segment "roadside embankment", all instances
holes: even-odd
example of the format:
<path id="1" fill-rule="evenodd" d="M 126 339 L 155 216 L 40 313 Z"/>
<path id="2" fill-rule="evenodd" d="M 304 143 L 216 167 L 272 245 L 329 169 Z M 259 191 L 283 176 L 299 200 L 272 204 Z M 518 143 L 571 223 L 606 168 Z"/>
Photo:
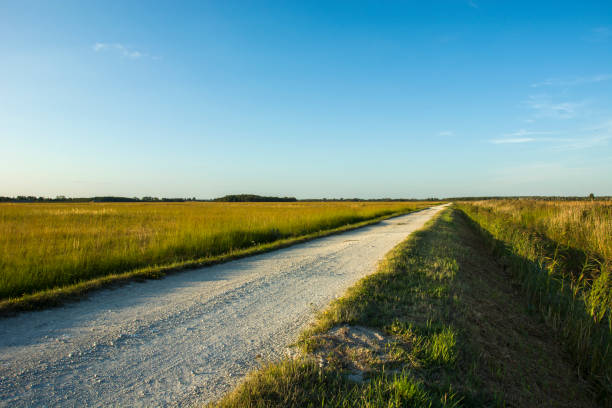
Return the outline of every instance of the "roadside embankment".
<path id="1" fill-rule="evenodd" d="M 481 237 L 488 249 L 508 273 L 527 298 L 529 308 L 539 312 L 546 322 L 562 340 L 582 375 L 591 382 L 600 400 L 608 399 L 609 404 L 612 394 L 612 263 L 610 241 L 612 237 L 612 205 L 606 203 L 588 202 L 539 202 L 531 200 L 490 200 L 484 202 L 460 203 L 459 207 L 469 216 L 472 227 Z"/>

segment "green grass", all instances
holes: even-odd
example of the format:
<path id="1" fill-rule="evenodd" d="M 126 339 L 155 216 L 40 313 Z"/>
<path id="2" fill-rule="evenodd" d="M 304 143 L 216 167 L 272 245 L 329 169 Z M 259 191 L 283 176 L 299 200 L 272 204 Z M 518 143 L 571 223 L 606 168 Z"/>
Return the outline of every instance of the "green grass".
<path id="1" fill-rule="evenodd" d="M 531 200 L 493 200 L 485 202 L 463 203 L 459 206 L 473 220 L 490 249 L 510 272 L 528 298 L 530 307 L 540 311 L 547 323 L 563 338 L 581 373 L 592 381 L 601 397 L 612 395 L 612 243 L 612 204 L 581 202 L 544 203 Z"/>
<path id="2" fill-rule="evenodd" d="M 524 299 L 514 288 L 504 271 L 490 254 L 466 217 L 459 211 L 449 208 L 423 230 L 414 234 L 388 254 L 375 273 L 363 279 L 318 316 L 316 323 L 302 334 L 296 346 L 303 357 L 267 365 L 251 374 L 246 381 L 215 404 L 220 407 L 275 407 L 292 406 L 367 407 L 546 406 L 589 407 L 595 404 L 586 384 L 578 378 L 573 367 L 544 323 L 526 309 Z"/>
<path id="3" fill-rule="evenodd" d="M 138 279 L 158 278 L 169 272 L 212 264 L 262 252 L 333 233 L 369 224 L 394 215 L 398 215 L 430 206 L 435 203 L 380 202 L 358 203 L 331 202 L 327 203 L 96 203 L 74 204 L 0 204 L 0 314 L 7 315 L 19 310 L 26 310 L 58 304 L 65 300 L 78 298 L 89 291 L 112 284 Z"/>

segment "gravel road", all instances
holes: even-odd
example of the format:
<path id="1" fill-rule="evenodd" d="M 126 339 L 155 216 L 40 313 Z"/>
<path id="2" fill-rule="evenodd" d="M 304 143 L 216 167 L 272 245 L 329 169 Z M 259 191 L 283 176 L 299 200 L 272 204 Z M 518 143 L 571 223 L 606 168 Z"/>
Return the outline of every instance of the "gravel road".
<path id="1" fill-rule="evenodd" d="M 287 347 L 320 309 L 364 276 L 374 271 L 378 261 L 409 234 L 419 228 L 443 207 L 436 207 L 384 221 L 378 224 L 259 255 L 214 266 L 172 275 L 162 280 L 128 284 L 119 288 L 100 291 L 79 302 L 59 308 L 22 314 L 16 317 L 0 320 L 0 406 L 101 406 L 182 406 L 217 399 L 260 363 L 282 357 Z"/>

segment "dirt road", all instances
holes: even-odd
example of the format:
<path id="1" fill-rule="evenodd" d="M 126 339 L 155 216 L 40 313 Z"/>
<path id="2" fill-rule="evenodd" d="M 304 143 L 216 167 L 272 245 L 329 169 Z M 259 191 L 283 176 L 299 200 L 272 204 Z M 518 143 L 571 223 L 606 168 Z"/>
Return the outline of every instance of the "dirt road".
<path id="1" fill-rule="evenodd" d="M 0 406 L 173 406 L 213 400 L 221 395 L 263 360 L 276 359 L 283 355 L 287 347 L 314 316 L 314 311 L 322 308 L 362 277 L 374 271 L 377 261 L 410 233 L 424 225 L 442 207 L 438 207 L 383 221 L 375 225 L 312 241 L 276 251 L 206 268 L 176 274 L 161 280 L 130 284 L 117 289 L 101 291 L 80 302 L 63 307 L 0 320 Z"/>

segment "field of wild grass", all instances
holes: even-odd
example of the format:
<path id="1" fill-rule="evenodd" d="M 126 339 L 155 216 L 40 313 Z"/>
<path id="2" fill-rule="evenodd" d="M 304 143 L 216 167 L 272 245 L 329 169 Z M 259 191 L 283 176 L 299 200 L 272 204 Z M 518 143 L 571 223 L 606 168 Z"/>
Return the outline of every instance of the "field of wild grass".
<path id="1" fill-rule="evenodd" d="M 572 247 L 583 251 L 595 258 L 606 260 L 612 260 L 612 202 L 602 201 L 540 201 L 523 199 L 525 200 L 489 200 L 471 203 L 477 207 L 490 210 L 497 214 L 505 216 L 515 223 L 543 234 L 561 245 Z"/>
<path id="2" fill-rule="evenodd" d="M 531 306 L 539 309 L 547 322 L 565 338 L 581 371 L 599 384 L 600 392 L 612 394 L 612 202 L 594 201 L 554 202 L 522 199 L 518 200 L 490 200 L 460 203 L 460 207 L 492 238 L 493 246 L 516 277 L 529 297 Z"/>
<path id="3" fill-rule="evenodd" d="M 432 203 L 399 202 L 229 203 L 75 203 L 0 204 L 0 299 L 13 298 L 43 290 L 69 285 L 114 273 L 126 272 L 143 267 L 183 262 L 226 254 L 283 239 L 302 236 L 384 216 L 427 207 Z"/>

